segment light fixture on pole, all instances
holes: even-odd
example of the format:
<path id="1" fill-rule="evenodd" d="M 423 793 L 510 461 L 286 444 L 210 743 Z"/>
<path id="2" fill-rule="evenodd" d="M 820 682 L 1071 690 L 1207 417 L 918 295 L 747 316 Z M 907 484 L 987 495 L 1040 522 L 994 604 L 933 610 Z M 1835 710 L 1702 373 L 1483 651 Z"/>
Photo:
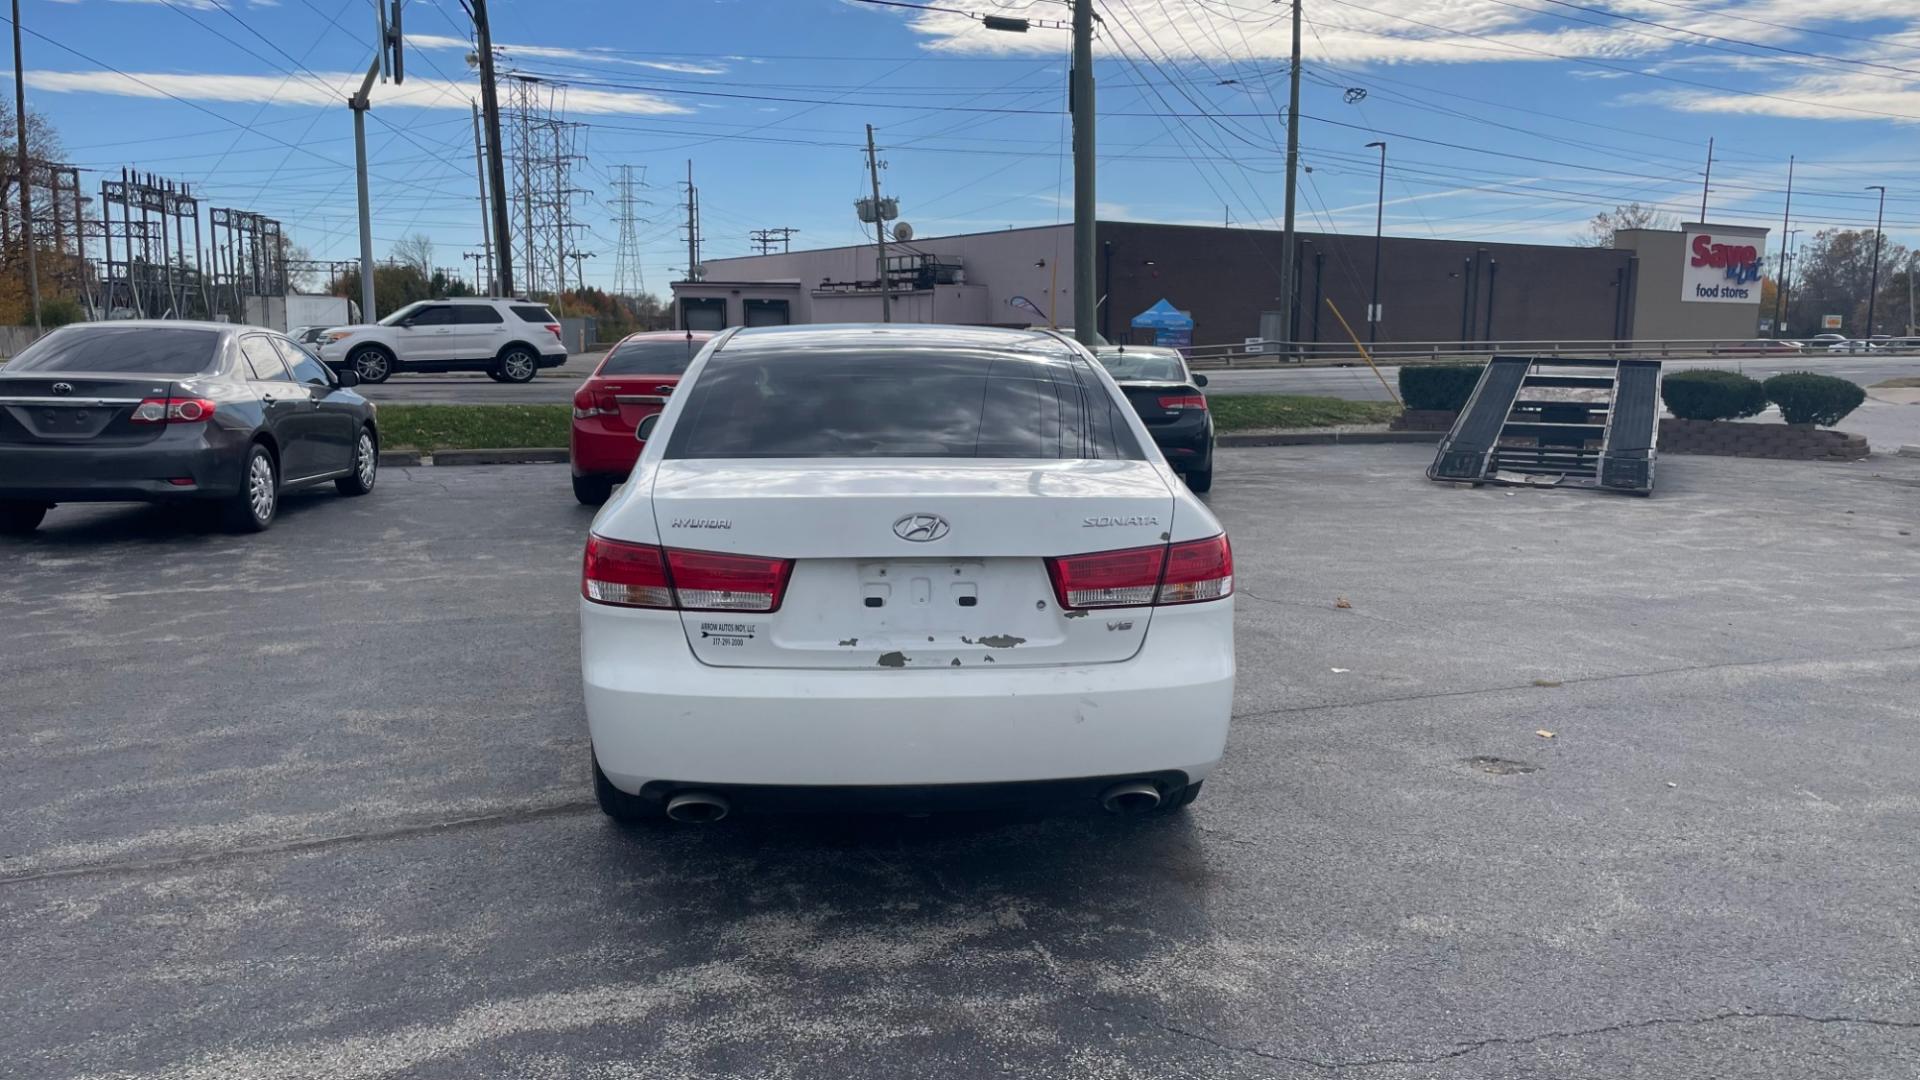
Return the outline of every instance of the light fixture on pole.
<path id="1" fill-rule="evenodd" d="M 1380 286 L 1384 192 L 1384 175 L 1386 163 L 1387 143 L 1383 141 L 1367 142 L 1366 148 L 1378 148 L 1380 152 L 1379 178 L 1376 213 L 1376 228 L 1373 259 L 1372 292 L 1368 310 L 1369 344 L 1374 343 L 1377 339 L 1378 324 L 1382 313 L 1380 309 Z"/>
<path id="2" fill-rule="evenodd" d="M 1877 291 L 1877 285 L 1886 189 L 1885 185 L 1869 185 L 1863 190 L 1877 190 L 1879 194 L 1879 208 L 1876 219 L 1868 301 L 1864 338 L 1871 340 L 1874 332 L 1875 303 Z"/>

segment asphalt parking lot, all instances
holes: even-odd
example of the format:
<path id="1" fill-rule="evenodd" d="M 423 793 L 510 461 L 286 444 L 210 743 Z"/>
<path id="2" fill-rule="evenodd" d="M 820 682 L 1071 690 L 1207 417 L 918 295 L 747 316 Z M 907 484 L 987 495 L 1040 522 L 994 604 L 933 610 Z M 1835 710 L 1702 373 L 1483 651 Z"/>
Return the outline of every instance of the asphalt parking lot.
<path id="1" fill-rule="evenodd" d="M 731 820 L 713 828 L 615 829 L 591 806 L 574 639 L 578 553 L 591 513 L 573 503 L 563 466 L 390 470 L 367 499 L 291 494 L 273 531 L 246 538 L 202 532 L 194 518 L 134 507 L 57 508 L 33 538 L 0 541 L 0 822 L 0 1024 L 12 1077 L 1374 1077 L 1896 1077 L 1920 1072 L 1920 694 L 1920 461 L 1883 458 L 1843 465 L 1668 457 L 1654 499 L 1434 486 L 1421 478 L 1429 447 L 1365 446 L 1222 451 L 1213 503 L 1237 550 L 1239 684 L 1229 757 L 1191 814 L 1161 817 Z"/>

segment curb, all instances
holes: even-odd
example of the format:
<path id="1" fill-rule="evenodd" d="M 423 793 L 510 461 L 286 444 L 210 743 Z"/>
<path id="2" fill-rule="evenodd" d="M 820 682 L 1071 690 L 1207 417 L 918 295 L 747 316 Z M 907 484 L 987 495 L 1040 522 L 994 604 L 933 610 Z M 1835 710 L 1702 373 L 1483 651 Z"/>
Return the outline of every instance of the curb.
<path id="1" fill-rule="evenodd" d="M 446 450 L 437 451 L 430 455 L 432 464 L 437 467 L 509 464 L 543 464 L 566 463 L 570 460 L 568 448 L 525 448 Z"/>
<path id="2" fill-rule="evenodd" d="M 422 465 L 422 454 L 412 451 L 382 451 L 378 456 L 378 466 L 383 467 L 416 467 Z"/>
<path id="3" fill-rule="evenodd" d="M 1920 458 L 1920 445 L 1914 444 L 1907 444 L 1901 446 L 1897 452 L 1897 456 L 1912 458 Z"/>
<path id="4" fill-rule="evenodd" d="M 1226 434 L 1217 436 L 1216 445 L 1222 447 L 1265 447 L 1311 445 L 1437 443 L 1448 433 L 1442 432 L 1357 431 L 1353 432 L 1328 431 L 1324 432 L 1306 432 Z"/>

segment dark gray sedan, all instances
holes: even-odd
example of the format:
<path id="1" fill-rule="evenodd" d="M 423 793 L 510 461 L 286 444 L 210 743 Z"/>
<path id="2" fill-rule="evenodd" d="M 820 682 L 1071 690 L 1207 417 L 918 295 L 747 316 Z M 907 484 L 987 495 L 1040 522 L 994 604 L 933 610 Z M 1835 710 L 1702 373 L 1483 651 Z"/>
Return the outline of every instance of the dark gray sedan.
<path id="1" fill-rule="evenodd" d="M 352 372 L 336 373 L 284 335 L 252 327 L 180 321 L 130 321 L 71 325 L 54 331 L 25 349 L 0 372 L 0 534 L 32 532 L 55 503 L 87 501 L 201 501 L 217 509 L 225 525 L 238 531 L 261 531 L 273 522 L 281 491 L 332 480 L 343 495 L 365 495 L 375 484 L 379 441 L 374 406 L 349 388 L 359 381 Z"/>

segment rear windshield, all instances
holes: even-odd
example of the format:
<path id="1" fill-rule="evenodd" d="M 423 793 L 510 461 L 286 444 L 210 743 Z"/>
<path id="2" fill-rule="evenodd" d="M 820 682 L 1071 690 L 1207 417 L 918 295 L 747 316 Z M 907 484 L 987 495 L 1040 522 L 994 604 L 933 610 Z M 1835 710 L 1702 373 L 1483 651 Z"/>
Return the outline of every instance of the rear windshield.
<path id="1" fill-rule="evenodd" d="M 690 362 L 704 346 L 704 340 L 675 338 L 632 341 L 618 345 L 603 362 L 600 373 L 604 375 L 682 375 Z"/>
<path id="2" fill-rule="evenodd" d="M 95 324 L 88 327 L 58 330 L 27 347 L 5 367 L 10 372 L 41 371 L 191 375 L 208 372 L 216 365 L 219 331 L 191 328 L 145 327 L 114 327 Z"/>
<path id="3" fill-rule="evenodd" d="M 868 352 L 812 351 L 791 354 L 760 348 L 731 354 L 714 353 L 694 383 L 664 452 L 667 459 L 912 457 L 1080 459 L 1140 459 L 1143 454 L 1112 397 L 1089 368 L 1076 359 L 959 350 Z"/>
<path id="4" fill-rule="evenodd" d="M 558 321 L 544 305 L 512 305 L 511 309 L 521 320 L 532 323 L 554 323 Z"/>
<path id="5" fill-rule="evenodd" d="M 1168 357 L 1139 353 L 1101 353 L 1097 357 L 1117 381 L 1146 381 L 1181 382 L 1185 380 L 1186 374 L 1180 361 Z"/>

